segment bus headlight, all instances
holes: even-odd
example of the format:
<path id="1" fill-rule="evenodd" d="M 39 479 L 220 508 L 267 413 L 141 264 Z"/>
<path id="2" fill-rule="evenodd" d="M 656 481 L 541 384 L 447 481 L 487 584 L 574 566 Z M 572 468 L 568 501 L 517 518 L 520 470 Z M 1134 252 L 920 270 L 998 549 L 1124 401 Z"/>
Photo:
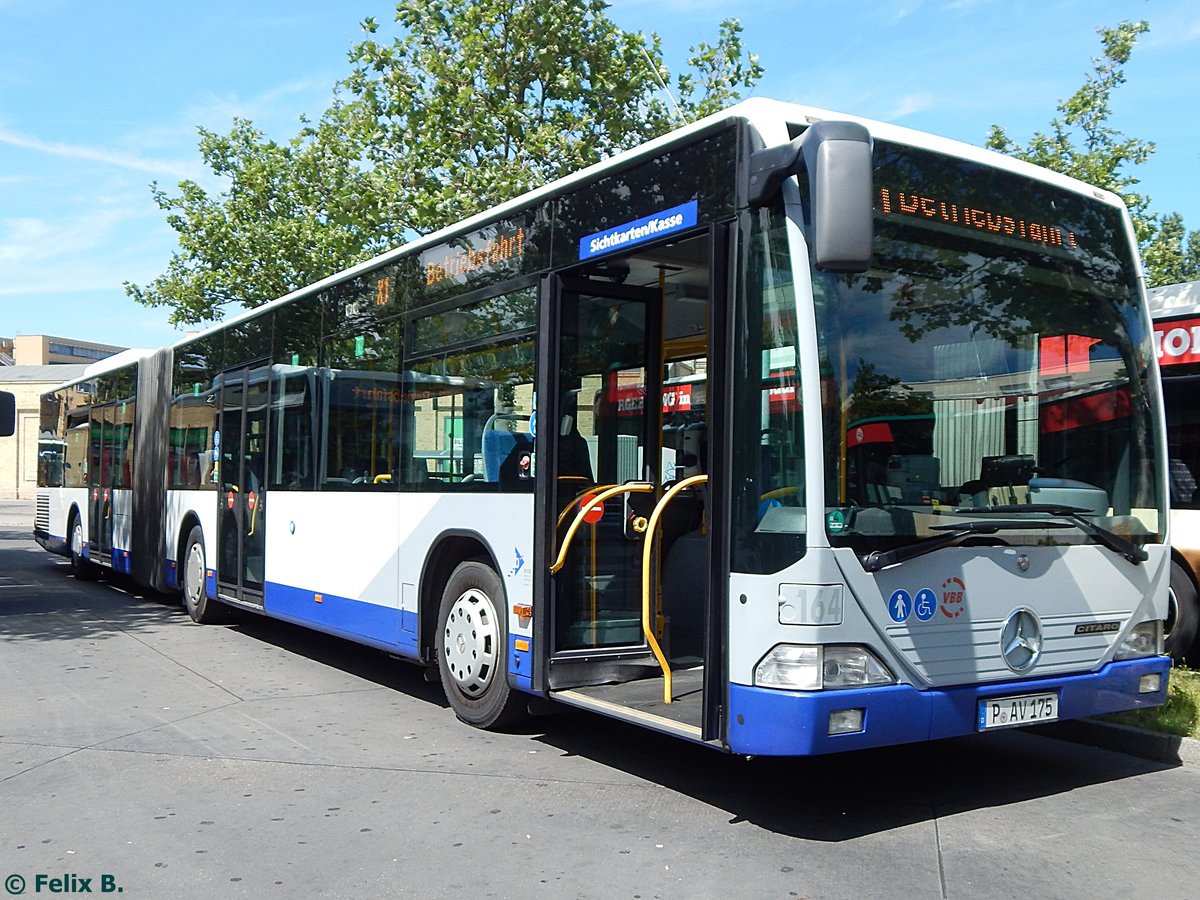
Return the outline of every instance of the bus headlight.
<path id="1" fill-rule="evenodd" d="M 884 664 L 875 655 L 865 648 L 851 645 L 824 647 L 823 686 L 828 689 L 870 686 L 894 683 L 895 679 Z"/>
<path id="2" fill-rule="evenodd" d="M 1163 624 L 1162 620 L 1152 620 L 1141 623 L 1134 627 L 1115 654 L 1115 659 L 1126 659 L 1160 655 L 1164 652 Z"/>
<path id="3" fill-rule="evenodd" d="M 854 645 L 820 646 L 780 644 L 767 653 L 755 668 L 755 685 L 761 687 L 801 690 L 841 689 L 896 683 L 895 679 L 884 664 L 869 649 Z"/>

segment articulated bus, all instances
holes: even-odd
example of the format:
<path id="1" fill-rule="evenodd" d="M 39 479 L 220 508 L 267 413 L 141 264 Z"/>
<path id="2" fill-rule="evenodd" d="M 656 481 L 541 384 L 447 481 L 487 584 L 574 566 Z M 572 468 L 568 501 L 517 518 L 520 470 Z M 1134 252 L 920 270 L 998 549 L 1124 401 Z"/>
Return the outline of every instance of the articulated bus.
<path id="1" fill-rule="evenodd" d="M 1171 529 L 1170 607 L 1166 625 L 1166 649 L 1177 662 L 1190 662 L 1193 667 L 1200 663 L 1200 593 L 1200 491 L 1197 480 L 1200 475 L 1200 282 L 1190 282 L 1149 290 L 1148 297 L 1154 332 L 1154 345 L 1160 370 L 1167 428 L 1168 476 Z"/>
<path id="2" fill-rule="evenodd" d="M 64 454 L 57 481 L 41 486 L 35 536 L 85 577 L 111 568 L 159 590 L 177 590 L 197 623 L 247 609 L 377 648 L 435 669 L 456 716 L 475 727 L 502 728 L 540 697 L 742 755 L 811 755 L 912 742 L 1162 704 L 1171 662 L 1162 654 L 1169 568 L 1166 455 L 1152 334 L 1130 220 L 1117 196 L 981 149 L 884 124 L 753 99 L 160 349 L 102 363 L 43 398 L 43 436 Z"/>

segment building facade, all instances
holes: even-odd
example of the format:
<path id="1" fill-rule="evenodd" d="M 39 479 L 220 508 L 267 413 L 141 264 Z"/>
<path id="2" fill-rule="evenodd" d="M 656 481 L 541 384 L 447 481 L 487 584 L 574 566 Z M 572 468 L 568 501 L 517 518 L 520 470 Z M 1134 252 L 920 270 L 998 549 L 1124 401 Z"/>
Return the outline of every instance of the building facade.
<path id="1" fill-rule="evenodd" d="M 47 335 L 19 335 L 14 338 L 0 338 L 0 352 L 11 356 L 13 364 L 20 366 L 71 365 L 88 364 L 115 354 L 126 348 Z"/>

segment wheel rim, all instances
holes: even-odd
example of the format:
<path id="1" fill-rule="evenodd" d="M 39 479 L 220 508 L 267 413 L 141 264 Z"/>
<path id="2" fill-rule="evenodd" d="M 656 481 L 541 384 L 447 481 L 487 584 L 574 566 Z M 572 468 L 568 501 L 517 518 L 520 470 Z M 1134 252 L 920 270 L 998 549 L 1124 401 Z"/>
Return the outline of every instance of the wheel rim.
<path id="1" fill-rule="evenodd" d="M 82 526 L 77 520 L 72 530 L 70 550 L 73 558 L 78 559 L 82 559 Z"/>
<path id="2" fill-rule="evenodd" d="M 496 615 L 492 602 L 486 594 L 477 589 L 470 589 L 455 600 L 448 615 L 443 638 L 443 654 L 447 668 L 459 689 L 467 696 L 475 698 L 484 694 L 494 677 L 499 639 Z"/>
<path id="3" fill-rule="evenodd" d="M 204 566 L 203 549 L 199 543 L 194 543 L 189 547 L 184 570 L 184 587 L 185 597 L 188 603 L 194 606 L 200 602 L 204 580 Z"/>

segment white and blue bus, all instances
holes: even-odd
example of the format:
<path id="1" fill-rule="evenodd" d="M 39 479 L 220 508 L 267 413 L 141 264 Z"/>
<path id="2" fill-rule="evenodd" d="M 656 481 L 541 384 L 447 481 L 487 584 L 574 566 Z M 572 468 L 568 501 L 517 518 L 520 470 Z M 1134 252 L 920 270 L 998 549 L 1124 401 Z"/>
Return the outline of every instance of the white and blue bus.
<path id="1" fill-rule="evenodd" d="M 1131 220 L 1117 196 L 991 152 L 889 125 L 753 99 L 151 353 L 97 367 L 44 398 L 43 433 L 65 446 L 61 482 L 40 488 L 36 537 L 86 577 L 108 566 L 157 589 L 178 589 L 197 623 L 245 609 L 357 641 L 436 669 L 455 714 L 475 727 L 502 727 L 539 696 L 739 754 L 809 755 L 918 741 L 1162 704 L 1171 663 L 1162 653 L 1169 569 L 1166 458 L 1155 356 Z"/>
<path id="2" fill-rule="evenodd" d="M 1200 281 L 1154 288 L 1147 293 L 1153 323 L 1155 351 L 1160 369 L 1167 430 L 1169 500 L 1171 523 L 1171 545 L 1170 602 L 1166 624 L 1166 650 L 1178 663 L 1200 664 L 1200 537 L 1200 397 Z"/>

